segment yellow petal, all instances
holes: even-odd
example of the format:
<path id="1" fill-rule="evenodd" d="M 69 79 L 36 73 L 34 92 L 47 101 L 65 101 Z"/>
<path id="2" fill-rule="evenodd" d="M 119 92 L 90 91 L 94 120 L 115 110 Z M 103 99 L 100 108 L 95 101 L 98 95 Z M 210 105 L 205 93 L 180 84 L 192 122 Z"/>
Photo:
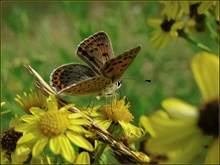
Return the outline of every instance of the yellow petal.
<path id="1" fill-rule="evenodd" d="M 187 119 L 197 120 L 198 115 L 198 111 L 196 107 L 185 102 L 181 100 L 174 98 L 168 98 L 162 101 L 162 103 L 163 108 L 164 108 L 172 118 L 179 119 L 184 119 L 189 120 Z"/>
<path id="2" fill-rule="evenodd" d="M 95 120 L 94 118 L 94 120 L 98 125 L 107 130 L 110 126 L 112 122 L 112 120 L 111 119 L 105 120 L 100 120 L 96 118 Z"/>
<path id="3" fill-rule="evenodd" d="M 155 137 L 156 133 L 154 131 L 148 118 L 149 117 L 147 117 L 143 115 L 140 117 L 140 122 L 141 124 L 148 133 L 153 137 Z"/>
<path id="4" fill-rule="evenodd" d="M 82 135 L 75 133 L 71 131 L 66 131 L 66 135 L 72 143 L 76 144 L 76 145 L 89 151 L 93 151 L 93 147 L 90 142 L 83 137 L 82 136 Z"/>
<path id="5" fill-rule="evenodd" d="M 202 94 L 204 101 L 208 101 L 212 99 L 217 98 L 219 93 L 219 58 L 216 56 L 215 55 L 204 52 L 203 52 L 196 54 L 192 60 L 191 63 L 192 70 L 196 81 Z"/>
<path id="6" fill-rule="evenodd" d="M 170 37 L 169 33 L 163 33 L 163 34 L 160 39 L 160 42 L 158 44 L 158 49 L 162 49 L 163 48 L 169 43 Z"/>
<path id="7" fill-rule="evenodd" d="M 207 10 L 210 8 L 213 3 L 213 1 L 205 1 L 201 2 L 201 3 L 197 10 L 198 12 L 198 14 L 202 14 Z"/>
<path id="8" fill-rule="evenodd" d="M 29 109 L 31 110 L 30 111 L 33 115 L 37 116 L 41 116 L 46 112 L 38 107 L 33 107 Z"/>
<path id="9" fill-rule="evenodd" d="M 32 150 L 33 157 L 36 157 L 45 147 L 47 143 L 49 138 L 46 136 L 42 136 L 40 137 L 39 138 L 37 142 L 36 142 Z"/>
<path id="10" fill-rule="evenodd" d="M 65 112 L 70 108 L 74 106 L 74 104 L 68 104 L 64 106 L 59 109 L 59 112 Z"/>
<path id="11" fill-rule="evenodd" d="M 74 163 L 77 164 L 90 164 L 91 162 L 90 161 L 90 157 L 88 153 L 89 152 L 81 152 L 77 158 L 76 162 Z"/>
<path id="12" fill-rule="evenodd" d="M 58 155 L 60 153 L 60 149 L 61 147 L 59 141 L 59 136 L 54 137 L 50 138 L 49 145 L 50 148 L 52 152 L 56 155 Z"/>
<path id="13" fill-rule="evenodd" d="M 121 121 L 120 120 L 118 121 L 125 133 L 128 137 L 132 135 L 134 135 L 139 138 L 144 135 L 144 130 L 141 128 L 135 126 L 127 122 Z"/>
<path id="14" fill-rule="evenodd" d="M 171 18 L 171 19 L 175 19 L 177 14 L 178 8 L 178 2 L 173 2 L 172 5 L 169 6 L 173 6 L 172 7 L 169 12 L 170 14 L 169 13 L 170 17 L 170 18 L 168 18 L 169 21 L 170 19 Z"/>
<path id="15" fill-rule="evenodd" d="M 183 10 L 186 14 L 189 14 L 189 2 L 187 1 L 179 1 L 181 6 Z"/>
<path id="16" fill-rule="evenodd" d="M 28 133 L 24 135 L 17 141 L 17 144 L 21 144 L 26 142 L 33 141 L 31 140 L 38 138 L 36 136 L 30 133 Z"/>
<path id="17" fill-rule="evenodd" d="M 75 159 L 75 152 L 70 142 L 66 136 L 62 134 L 59 136 L 59 139 L 61 147 L 61 154 L 69 163 L 73 163 L 73 162 Z"/>
<path id="18" fill-rule="evenodd" d="M 32 115 L 25 115 L 20 118 L 25 122 L 32 122 L 38 119 L 39 117 Z"/>
<path id="19" fill-rule="evenodd" d="M 83 133 L 90 133 L 90 132 L 86 130 L 81 126 L 74 125 L 70 125 L 69 124 L 68 129 L 74 131 L 72 132 Z"/>
<path id="20" fill-rule="evenodd" d="M 163 21 L 162 19 L 148 19 L 147 21 L 147 25 L 148 24 L 153 27 L 156 28 L 160 27 L 160 26 Z"/>
<path id="21" fill-rule="evenodd" d="M 85 116 L 83 114 L 79 113 L 73 113 L 67 116 L 69 117 L 67 118 L 71 119 L 75 119 Z"/>
<path id="22" fill-rule="evenodd" d="M 181 123 L 177 121 L 171 121 L 173 122 L 166 121 L 162 121 L 161 124 L 153 122 L 157 137 L 153 139 L 148 141 L 147 145 L 147 149 L 152 152 L 158 153 L 159 154 L 163 154 L 179 149 L 186 147 L 191 139 L 195 139 L 200 140 L 200 144 L 202 145 L 203 137 L 201 131 L 190 123 L 184 122 Z"/>
<path id="23" fill-rule="evenodd" d="M 90 125 L 89 121 L 84 119 L 74 119 L 76 120 L 71 120 L 71 124 L 76 125 Z"/>
<path id="24" fill-rule="evenodd" d="M 58 106 L 57 101 L 54 95 L 50 95 L 48 99 L 47 98 L 47 102 L 48 110 L 58 110 Z"/>

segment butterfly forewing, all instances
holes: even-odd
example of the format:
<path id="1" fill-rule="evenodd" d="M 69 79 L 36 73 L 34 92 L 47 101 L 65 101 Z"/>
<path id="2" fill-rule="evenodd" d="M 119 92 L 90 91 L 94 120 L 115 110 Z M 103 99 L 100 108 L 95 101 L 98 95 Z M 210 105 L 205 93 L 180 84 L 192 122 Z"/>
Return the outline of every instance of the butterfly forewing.
<path id="1" fill-rule="evenodd" d="M 97 76 L 97 75 L 92 69 L 85 65 L 73 63 L 69 63 L 71 64 L 66 64 L 59 67 L 55 69 L 52 73 L 50 77 L 51 86 L 55 87 L 57 91 L 60 91 L 65 88 L 73 84 L 76 84 L 83 81 L 90 79 L 95 76 Z"/>
<path id="2" fill-rule="evenodd" d="M 113 83 L 118 81 L 130 65 L 133 61 L 139 52 L 141 48 L 141 46 L 139 46 L 131 50 L 127 51 L 112 59 L 111 59 L 105 63 L 105 65 L 101 68 L 101 72 L 103 75 L 104 76 L 111 79 Z"/>
<path id="3" fill-rule="evenodd" d="M 112 46 L 110 39 L 106 33 L 104 32 L 98 32 L 81 42 L 78 47 L 76 51 L 76 54 L 85 62 L 94 70 L 98 73 L 105 63 L 107 61 L 110 59 L 114 58 L 114 56 Z"/>
<path id="4" fill-rule="evenodd" d="M 103 95 L 103 90 L 113 82 L 109 79 L 102 76 L 97 76 L 90 79 L 89 79 L 77 84 L 73 84 L 62 90 L 58 93 L 62 94 L 75 96 L 92 95 L 99 96 Z"/>

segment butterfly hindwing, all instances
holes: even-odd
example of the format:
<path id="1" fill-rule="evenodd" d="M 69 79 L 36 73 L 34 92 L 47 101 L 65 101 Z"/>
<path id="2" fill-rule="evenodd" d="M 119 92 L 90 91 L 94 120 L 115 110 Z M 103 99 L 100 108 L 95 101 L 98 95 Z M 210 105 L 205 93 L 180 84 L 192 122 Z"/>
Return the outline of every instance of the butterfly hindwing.
<path id="1" fill-rule="evenodd" d="M 60 91 L 65 88 L 73 84 L 78 84 L 76 83 L 82 82 L 91 78 L 98 75 L 91 69 L 91 68 L 85 65 L 73 63 L 69 63 L 71 64 L 66 64 L 59 67 L 54 70 L 51 74 L 50 78 L 51 86 L 53 86 L 58 91 Z"/>
<path id="2" fill-rule="evenodd" d="M 98 74 L 100 69 L 105 63 L 107 61 L 110 59 L 114 58 L 114 55 L 111 42 L 109 37 L 108 36 L 105 32 L 98 32 L 84 40 L 80 43 L 76 51 L 76 54 L 85 62 L 95 71 L 96 71 Z"/>
<path id="3" fill-rule="evenodd" d="M 113 82 L 109 79 L 105 77 L 101 76 L 96 76 L 94 77 L 77 84 L 73 84 L 62 90 L 58 93 L 62 94 L 75 96 L 92 95 L 99 96 L 103 95 L 103 90 Z"/>
<path id="4" fill-rule="evenodd" d="M 101 69 L 101 71 L 102 75 L 112 80 L 113 83 L 118 81 L 130 65 L 133 61 L 139 52 L 141 48 L 141 46 L 139 46 L 131 50 L 127 51 L 112 59 L 111 59 L 105 63 L 105 64 Z"/>

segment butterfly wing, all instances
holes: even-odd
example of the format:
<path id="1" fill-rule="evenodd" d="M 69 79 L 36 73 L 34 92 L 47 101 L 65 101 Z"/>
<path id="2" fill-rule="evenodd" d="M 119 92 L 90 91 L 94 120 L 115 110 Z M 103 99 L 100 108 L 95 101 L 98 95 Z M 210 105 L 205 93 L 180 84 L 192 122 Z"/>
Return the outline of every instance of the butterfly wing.
<path id="1" fill-rule="evenodd" d="M 111 85 L 112 82 L 111 79 L 101 76 L 98 76 L 85 80 L 84 81 L 77 84 L 73 84 L 61 90 L 59 93 L 62 94 L 76 96 L 81 96 L 90 95 L 101 96 L 106 93 L 103 91 L 105 90 L 107 86 Z"/>
<path id="2" fill-rule="evenodd" d="M 114 58 L 114 55 L 111 42 L 109 37 L 108 36 L 105 32 L 98 32 L 82 41 L 79 45 L 76 51 L 76 54 L 85 62 L 95 71 L 99 74 L 100 68 L 102 68 L 106 61 L 107 61 L 110 59 Z"/>
<path id="3" fill-rule="evenodd" d="M 96 74 L 92 69 L 85 65 L 73 63 L 69 63 L 71 64 L 66 64 L 61 66 L 57 68 L 51 73 L 50 80 L 51 86 L 55 88 L 58 92 L 73 84 L 76 84 L 83 81 L 90 79 L 95 76 L 97 76 L 97 72 Z"/>
<path id="4" fill-rule="evenodd" d="M 105 63 L 105 64 L 100 70 L 103 75 L 104 76 L 112 80 L 113 83 L 118 81 L 130 65 L 133 61 L 139 52 L 141 48 L 141 46 L 139 46 L 131 50 L 127 51 L 112 59 L 111 59 Z"/>

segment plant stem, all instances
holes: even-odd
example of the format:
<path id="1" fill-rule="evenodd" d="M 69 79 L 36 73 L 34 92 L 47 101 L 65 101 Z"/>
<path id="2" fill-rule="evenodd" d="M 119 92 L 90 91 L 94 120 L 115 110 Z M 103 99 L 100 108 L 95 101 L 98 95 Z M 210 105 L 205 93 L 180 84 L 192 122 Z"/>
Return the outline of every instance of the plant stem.
<path id="1" fill-rule="evenodd" d="M 191 38 L 182 30 L 180 31 L 178 31 L 180 37 L 184 38 L 186 40 L 192 44 L 195 45 L 201 49 L 202 49 L 210 53 L 214 53 L 213 52 L 210 48 L 203 44 L 196 41 Z"/>

